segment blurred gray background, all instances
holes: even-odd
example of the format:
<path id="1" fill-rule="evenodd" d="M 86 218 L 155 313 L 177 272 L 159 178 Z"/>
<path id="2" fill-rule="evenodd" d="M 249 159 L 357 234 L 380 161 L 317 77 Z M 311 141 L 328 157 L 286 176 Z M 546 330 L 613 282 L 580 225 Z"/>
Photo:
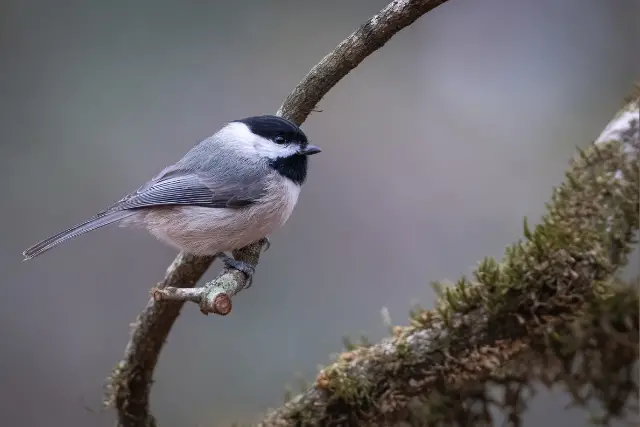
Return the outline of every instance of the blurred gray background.
<path id="1" fill-rule="evenodd" d="M 406 29 L 337 85 L 302 127 L 325 152 L 311 160 L 309 180 L 288 226 L 272 237 L 273 247 L 263 256 L 253 288 L 235 298 L 232 316 L 203 317 L 194 305 L 186 306 L 162 354 L 152 395 L 152 408 L 163 426 L 216 426 L 256 419 L 263 410 L 281 404 L 285 384 L 295 384 L 297 376 L 312 380 L 318 366 L 342 348 L 342 335 L 366 333 L 373 340 L 386 334 L 379 310 L 386 305 L 395 323 L 405 323 L 412 300 L 429 307 L 435 298 L 428 281 L 468 274 L 484 255 L 501 256 L 505 246 L 521 236 L 523 215 L 537 221 L 577 146 L 587 146 L 605 126 L 640 73 L 640 0 L 482 0 L 452 0 Z M 104 379 L 121 356 L 133 321 L 176 253 L 146 234 L 112 227 L 80 237 L 31 262 L 21 263 L 22 249 L 95 213 L 142 183 L 231 119 L 273 112 L 306 72 L 341 40 L 386 4 L 387 0 L 207 1 L 4 0 L 0 8 L 0 170 L 3 186 L 0 264 L 3 279 L 0 306 L 0 418 L 3 425 L 108 426 L 114 413 L 98 412 Z M 537 397 L 528 417 L 529 425 L 584 425 L 586 413 L 562 411 L 567 399 L 560 393 Z"/>

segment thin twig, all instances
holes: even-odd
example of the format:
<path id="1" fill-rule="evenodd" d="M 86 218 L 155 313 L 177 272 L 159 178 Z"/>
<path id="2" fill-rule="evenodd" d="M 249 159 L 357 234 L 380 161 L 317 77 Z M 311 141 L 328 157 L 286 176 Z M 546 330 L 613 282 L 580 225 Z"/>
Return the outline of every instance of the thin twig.
<path id="1" fill-rule="evenodd" d="M 232 269 L 224 273 L 214 280 L 207 283 L 203 287 L 193 288 L 167 287 L 161 288 L 153 288 L 151 291 L 154 301 L 168 300 L 179 301 L 190 301 L 198 304 L 202 313 L 206 315 L 211 313 L 222 315 L 226 315 L 230 313 L 232 308 L 231 298 L 246 287 L 246 277 L 243 282 L 244 274 Z M 265 238 L 257 242 L 252 248 L 258 251 L 246 254 L 246 262 L 257 265 L 260 249 L 269 245 L 269 241 Z"/>

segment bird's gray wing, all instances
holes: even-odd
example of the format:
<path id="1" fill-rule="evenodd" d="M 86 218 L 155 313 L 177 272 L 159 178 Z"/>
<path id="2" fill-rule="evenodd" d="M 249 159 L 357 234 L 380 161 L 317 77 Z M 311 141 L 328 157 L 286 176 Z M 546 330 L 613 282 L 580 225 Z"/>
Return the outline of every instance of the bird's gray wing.
<path id="1" fill-rule="evenodd" d="M 125 210 L 156 206 L 188 205 L 215 208 L 239 208 L 248 206 L 256 202 L 263 196 L 266 189 L 264 175 L 259 173 L 249 174 L 245 171 L 235 174 L 227 172 L 221 176 L 210 178 L 198 171 L 186 169 L 173 169 L 165 172 L 135 192 L 113 205 L 110 209 Z"/>

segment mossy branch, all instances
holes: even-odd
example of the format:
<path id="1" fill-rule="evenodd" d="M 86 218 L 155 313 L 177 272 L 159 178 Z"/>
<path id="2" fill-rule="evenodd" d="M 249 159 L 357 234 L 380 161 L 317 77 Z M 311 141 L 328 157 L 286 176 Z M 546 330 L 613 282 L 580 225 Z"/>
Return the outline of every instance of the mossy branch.
<path id="1" fill-rule="evenodd" d="M 214 280 L 198 291 L 180 291 L 185 288 L 192 288 L 214 261 L 214 257 L 196 257 L 181 252 L 168 269 L 165 278 L 154 289 L 154 295 L 132 326 L 132 333 L 123 358 L 118 364 L 108 381 L 105 405 L 115 405 L 118 413 L 118 425 L 124 427 L 155 427 L 156 422 L 149 409 L 149 397 L 154 369 L 165 341 L 185 301 L 198 302 L 203 313 L 227 314 L 231 308 L 230 298 L 246 286 L 246 277 L 238 271 L 226 269 Z M 327 55 L 312 69 L 285 99 L 277 114 L 302 124 L 321 99 L 347 74 L 404 28 L 410 25 L 423 15 L 448 0 L 393 0 L 377 14 L 368 20 Z M 257 242 L 234 252 L 234 258 L 256 265 L 258 261 L 262 242 Z M 168 294 L 172 300 L 167 302 L 164 297 Z"/>
<path id="2" fill-rule="evenodd" d="M 547 212 L 538 226 L 531 228 L 525 219 L 523 240 L 508 247 L 502 261 L 487 257 L 476 269 L 473 281 L 463 278 L 451 286 L 439 285 L 441 292 L 437 308 L 430 311 L 419 309 L 412 312 L 410 326 L 394 328 L 394 335 L 374 345 L 352 349 L 342 354 L 337 361 L 320 372 L 313 387 L 292 399 L 282 407 L 267 414 L 259 426 L 357 426 L 371 424 L 381 425 L 412 417 L 412 425 L 445 426 L 491 425 L 492 419 L 488 408 L 494 400 L 488 391 L 488 385 L 503 384 L 504 400 L 496 404 L 504 409 L 511 425 L 518 425 L 525 401 L 521 396 L 532 380 L 541 379 L 563 383 L 571 392 L 576 402 L 583 403 L 590 398 L 598 399 L 604 409 L 603 423 L 614 417 L 622 417 L 638 395 L 638 384 L 634 369 L 638 356 L 638 289 L 616 287 L 611 285 L 616 271 L 626 263 L 639 227 L 640 170 L 639 99 L 636 95 L 622 110 L 593 145 L 576 157 L 566 175 L 566 181 L 554 190 Z M 415 404 L 417 399 L 422 414 L 416 417 Z"/>

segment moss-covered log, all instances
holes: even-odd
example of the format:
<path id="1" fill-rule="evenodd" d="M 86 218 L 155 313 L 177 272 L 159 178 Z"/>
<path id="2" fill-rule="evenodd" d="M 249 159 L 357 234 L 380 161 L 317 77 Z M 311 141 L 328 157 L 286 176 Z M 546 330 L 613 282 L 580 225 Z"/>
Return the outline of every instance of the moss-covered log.
<path id="1" fill-rule="evenodd" d="M 501 408 L 512 425 L 518 425 L 526 402 L 523 393 L 536 379 L 548 383 L 563 383 L 581 405 L 596 398 L 602 409 L 601 422 L 626 416 L 638 397 L 637 377 L 634 372 L 638 355 L 638 296 L 636 287 L 620 286 L 615 274 L 626 262 L 639 226 L 640 194 L 638 115 L 638 94 L 617 115 L 622 127 L 609 126 L 598 141 L 573 160 L 564 183 L 554 190 L 547 212 L 538 225 L 532 228 L 524 221 L 524 239 L 508 247 L 502 261 L 486 258 L 476 270 L 473 279 L 462 278 L 453 285 L 438 284 L 441 296 L 435 310 L 414 309 L 409 326 L 395 328 L 393 336 L 371 346 L 364 346 L 342 353 L 337 361 L 320 372 L 313 387 L 266 416 L 260 426 L 332 426 L 389 425 L 401 420 L 411 420 L 411 425 L 488 425 L 492 423 L 490 405 Z M 495 385 L 502 385 L 502 401 L 496 401 L 488 390 Z"/>

